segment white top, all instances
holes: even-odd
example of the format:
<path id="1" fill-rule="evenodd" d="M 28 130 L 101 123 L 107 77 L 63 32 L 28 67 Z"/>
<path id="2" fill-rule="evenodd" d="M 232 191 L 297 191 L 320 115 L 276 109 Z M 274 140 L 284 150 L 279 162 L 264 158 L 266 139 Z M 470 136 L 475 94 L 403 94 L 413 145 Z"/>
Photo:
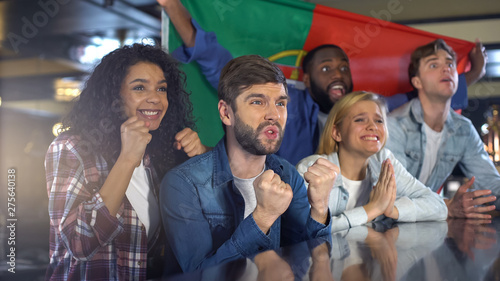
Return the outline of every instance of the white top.
<path id="1" fill-rule="evenodd" d="M 322 133 L 324 129 L 328 116 L 329 115 L 324 113 L 320 111 L 318 113 L 318 120 L 319 132 L 321 132 Z"/>
<path id="2" fill-rule="evenodd" d="M 425 132 L 426 140 L 426 145 L 424 153 L 423 165 L 422 163 L 420 174 L 418 178 L 422 183 L 426 183 L 430 176 L 435 165 L 437 161 L 437 156 L 441 141 L 443 133 L 443 131 L 437 132 L 433 130 L 424 122 L 423 127 Z"/>
<path id="3" fill-rule="evenodd" d="M 255 190 L 253 184 L 254 180 L 264 172 L 265 168 L 264 166 L 264 168 L 261 173 L 260 173 L 256 176 L 252 178 L 246 179 L 242 179 L 235 176 L 234 177 L 234 183 L 235 187 L 239 190 L 241 194 L 244 199 L 245 204 L 244 217 L 245 218 L 249 215 L 255 210 L 257 202 L 256 199 Z"/>
<path id="4" fill-rule="evenodd" d="M 364 180 L 358 181 L 348 179 L 342 175 L 342 179 L 344 184 L 344 188 L 348 191 L 349 197 L 346 207 L 346 211 L 352 209 L 356 207 L 362 206 L 368 203 L 371 190 L 370 181 L 368 172 Z"/>
<path id="5" fill-rule="evenodd" d="M 153 236 L 149 233 L 153 234 L 160 225 L 160 214 L 159 206 L 150 187 L 150 186 L 146 171 L 142 160 L 140 164 L 134 171 L 128 187 L 126 191 L 126 196 L 137 214 L 139 219 L 146 229 L 146 233 L 149 239 Z"/>

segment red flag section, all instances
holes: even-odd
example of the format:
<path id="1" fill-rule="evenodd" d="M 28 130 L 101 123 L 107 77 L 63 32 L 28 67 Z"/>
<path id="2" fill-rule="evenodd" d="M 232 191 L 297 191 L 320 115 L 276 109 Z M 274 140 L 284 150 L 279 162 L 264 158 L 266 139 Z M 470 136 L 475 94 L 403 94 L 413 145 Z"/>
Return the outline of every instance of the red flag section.
<path id="1" fill-rule="evenodd" d="M 308 51 L 322 44 L 334 44 L 340 46 L 347 54 L 350 59 L 350 63 L 354 86 L 354 90 L 368 90 L 384 95 L 390 95 L 407 92 L 412 90 L 407 73 L 411 52 L 417 47 L 428 43 L 436 39 L 441 38 L 454 49 L 457 54 L 457 65 L 459 74 L 463 72 L 469 67 L 468 54 L 475 44 L 471 42 L 418 30 L 410 27 L 374 18 L 356 14 L 320 5 L 315 6 L 312 25 L 304 46 L 304 50 Z"/>

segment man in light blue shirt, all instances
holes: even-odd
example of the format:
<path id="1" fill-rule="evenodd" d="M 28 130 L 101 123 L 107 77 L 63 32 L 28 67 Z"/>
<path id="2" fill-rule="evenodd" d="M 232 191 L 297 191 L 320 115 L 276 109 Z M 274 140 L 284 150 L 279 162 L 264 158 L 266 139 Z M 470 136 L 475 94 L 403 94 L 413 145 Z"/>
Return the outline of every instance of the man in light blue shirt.
<path id="1" fill-rule="evenodd" d="M 449 217 L 457 217 L 487 219 L 491 217 L 487 212 L 495 210 L 495 206 L 482 205 L 494 201 L 497 209 L 500 205 L 500 201 L 495 199 L 500 193 L 500 176 L 485 150 L 484 145 L 470 120 L 456 113 L 450 108 L 451 98 L 456 93 L 458 82 L 455 53 L 443 40 L 439 39 L 426 45 L 419 47 L 412 53 L 409 74 L 412 85 L 418 92 L 418 97 L 392 112 L 388 119 L 389 139 L 386 145 L 410 173 L 437 193 L 457 164 L 470 180 L 459 188 L 456 194 L 452 199 L 446 199 Z M 466 191 L 474 184 L 477 190 L 470 192 Z"/>
<path id="2" fill-rule="evenodd" d="M 218 92 L 219 99 L 218 110 L 226 134 L 211 151 L 194 158 L 169 171 L 162 181 L 160 195 L 161 211 L 167 239 L 182 270 L 186 272 L 237 259 L 251 257 L 259 252 L 330 234 L 331 228 L 328 202 L 333 183 L 339 171 L 336 166 L 322 158 L 310 167 L 305 178 L 309 185 L 307 191 L 303 179 L 289 162 L 273 154 L 279 149 L 285 130 L 288 97 L 285 77 L 278 67 L 266 59 L 256 55 L 234 58 L 222 69 Z"/>

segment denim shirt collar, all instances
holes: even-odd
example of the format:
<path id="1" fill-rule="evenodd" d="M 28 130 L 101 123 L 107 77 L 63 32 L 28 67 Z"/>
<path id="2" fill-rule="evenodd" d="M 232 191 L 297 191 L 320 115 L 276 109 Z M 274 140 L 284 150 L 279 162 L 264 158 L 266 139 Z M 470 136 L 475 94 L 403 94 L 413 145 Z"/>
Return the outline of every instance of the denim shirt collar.
<path id="1" fill-rule="evenodd" d="M 226 140 L 226 136 L 224 136 L 217 144 L 213 149 L 212 152 L 214 154 L 213 161 L 213 175 L 215 175 L 213 178 L 213 186 L 216 187 L 222 186 L 233 180 L 233 175 L 230 168 L 225 144 Z M 265 164 L 267 169 L 271 169 L 277 174 L 284 180 L 284 168 L 278 157 L 272 154 L 266 156 Z"/>
<path id="2" fill-rule="evenodd" d="M 413 98 L 409 103 L 408 109 L 413 117 L 417 123 L 422 124 L 423 124 L 424 121 L 423 116 L 423 111 L 421 103 L 419 99 L 417 98 Z M 455 126 L 454 117 L 452 113 L 452 109 L 451 108 L 449 112 L 448 112 L 446 120 L 444 126 L 448 131 L 452 133 L 456 130 Z"/>

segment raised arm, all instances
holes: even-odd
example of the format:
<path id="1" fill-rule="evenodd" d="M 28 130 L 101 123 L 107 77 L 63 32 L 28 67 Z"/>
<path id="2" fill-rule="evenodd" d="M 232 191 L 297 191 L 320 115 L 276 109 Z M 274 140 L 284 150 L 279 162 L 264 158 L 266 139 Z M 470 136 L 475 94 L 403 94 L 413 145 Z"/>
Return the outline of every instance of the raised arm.
<path id="1" fill-rule="evenodd" d="M 121 144 L 122 148 L 117 160 L 113 166 L 103 185 L 99 191 L 103 200 L 111 215 L 115 216 L 122 202 L 134 171 L 135 167 L 139 166 L 144 155 L 147 146 L 151 140 L 152 136 L 149 132 L 148 125 L 143 121 L 137 120 L 139 119 L 135 116 L 125 121 L 121 126 Z"/>
<path id="2" fill-rule="evenodd" d="M 470 71 L 466 72 L 465 75 L 467 86 L 469 86 L 475 83 L 485 75 L 486 71 L 485 67 L 487 60 L 486 51 L 479 39 L 476 39 L 476 45 L 469 54 L 469 58 L 471 63 L 471 67 Z"/>
<path id="3" fill-rule="evenodd" d="M 315 203 L 317 199 L 311 198 L 310 190 L 306 186 L 303 178 L 291 164 L 287 163 L 291 167 L 287 168 L 290 172 L 289 182 L 293 190 L 293 198 L 287 211 L 282 215 L 281 220 L 282 227 L 281 242 L 282 246 L 291 245 L 309 239 L 325 236 L 330 236 L 331 232 L 331 222 L 329 208 L 326 208 L 326 218 L 320 219 L 316 217 L 314 213 L 321 210 L 312 210 L 315 208 L 321 208 L 325 207 L 323 202 L 319 200 Z M 314 181 L 321 183 L 325 179 L 331 178 L 334 175 L 328 175 L 330 171 L 329 167 L 323 166 L 321 170 L 326 169 L 326 173 L 319 177 L 311 175 L 311 178 L 316 178 Z M 329 187 L 325 187 L 330 191 L 333 184 Z M 311 204 L 318 205 L 312 208 Z M 317 197 L 320 194 L 316 191 L 316 195 Z M 329 197 L 329 194 L 323 196 Z M 328 203 L 328 198 L 326 198 L 326 202 Z M 318 185 L 316 188 L 320 188 Z"/>
<path id="4" fill-rule="evenodd" d="M 338 166 L 323 158 L 319 158 L 303 175 L 305 180 L 308 184 L 308 197 L 311 208 L 311 217 L 318 222 L 324 224 L 328 221 L 328 207 L 330 194 L 337 176 L 341 172 Z"/>
<path id="5" fill-rule="evenodd" d="M 106 166 L 103 159 L 89 154 L 85 141 L 80 141 L 75 137 L 53 141 L 47 153 L 45 162 L 49 204 L 49 213 L 51 226 L 61 238 L 64 245 L 74 258 L 78 260 L 88 260 L 102 247 L 112 242 L 115 237 L 123 231 L 123 208 L 121 207 L 130 179 L 135 168 L 141 161 L 145 148 L 151 137 L 143 121 L 137 121 L 137 117 L 132 117 L 121 126 L 122 138 L 122 148 L 118 159 L 109 173 L 101 169 Z"/>
<path id="6" fill-rule="evenodd" d="M 329 209 L 331 216 L 330 220 L 331 230 L 332 233 L 338 231 L 365 224 L 368 220 L 367 214 L 364 208 L 360 206 L 346 211 L 339 202 L 345 194 L 339 186 L 341 183 L 341 174 L 339 173 L 335 180 L 333 189 L 331 190 L 329 198 Z M 325 158 L 325 156 L 315 154 L 302 159 L 296 166 L 298 173 L 303 177 L 310 167 L 320 158 Z M 309 189 L 309 183 L 305 182 L 307 188 Z"/>
<path id="7" fill-rule="evenodd" d="M 182 4 L 179 0 L 156 0 L 163 8 L 168 15 L 170 20 L 181 37 L 186 47 L 194 47 L 195 43 L 196 31 L 191 21 L 191 15 Z"/>
<path id="8" fill-rule="evenodd" d="M 270 237 L 261 231 L 258 224 L 258 219 L 251 215 L 242 220 L 239 225 L 235 225 L 234 216 L 207 212 L 206 208 L 209 203 L 203 200 L 225 197 L 230 195 L 220 193 L 209 195 L 214 197 L 208 197 L 206 188 L 200 183 L 196 183 L 197 178 L 191 175 L 187 176 L 184 170 L 174 169 L 167 173 L 161 184 L 160 195 L 161 212 L 166 234 L 170 245 L 183 271 L 191 271 L 238 259 L 245 258 L 255 254 L 260 251 L 271 249 L 273 245 Z M 199 195 L 203 193 L 205 197 Z"/>
<path id="9" fill-rule="evenodd" d="M 220 73 L 225 64 L 233 58 L 229 51 L 219 44 L 214 32 L 205 32 L 191 16 L 187 10 L 182 5 L 179 0 L 157 0 L 159 4 L 163 7 L 169 16 L 174 26 L 181 36 L 184 45 L 173 51 L 172 56 L 183 63 L 189 63 L 194 62 L 198 63 L 203 74 L 212 86 L 217 90 Z"/>
<path id="10" fill-rule="evenodd" d="M 178 150 L 183 150 L 189 157 L 193 157 L 204 153 L 212 149 L 211 147 L 208 147 L 203 144 L 200 139 L 198 133 L 194 131 L 190 128 L 185 128 L 176 134 L 175 137 L 174 148 Z"/>

